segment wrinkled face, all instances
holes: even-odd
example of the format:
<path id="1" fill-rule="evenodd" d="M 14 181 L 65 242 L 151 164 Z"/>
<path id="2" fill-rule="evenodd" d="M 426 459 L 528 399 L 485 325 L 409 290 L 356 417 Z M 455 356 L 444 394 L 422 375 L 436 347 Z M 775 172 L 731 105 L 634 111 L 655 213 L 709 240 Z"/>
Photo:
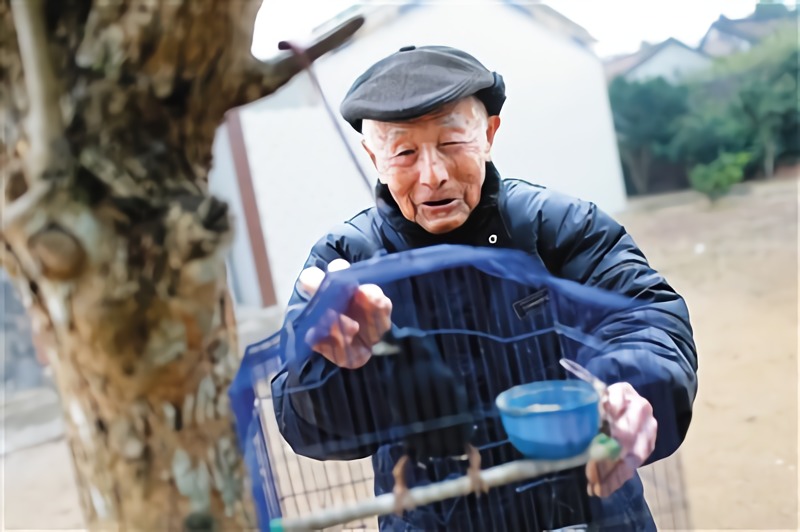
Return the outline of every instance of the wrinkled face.
<path id="1" fill-rule="evenodd" d="M 500 120 L 497 116 L 488 117 L 483 105 L 477 98 L 469 97 L 445 106 L 439 110 L 412 121 L 393 123 L 365 120 L 362 129 L 364 136 L 363 144 L 370 156 L 379 174 L 380 181 L 387 186 L 405 218 L 418 224 L 431 234 L 447 233 L 462 225 L 479 202 L 485 175 L 485 163 L 490 160 L 490 151 Z"/>

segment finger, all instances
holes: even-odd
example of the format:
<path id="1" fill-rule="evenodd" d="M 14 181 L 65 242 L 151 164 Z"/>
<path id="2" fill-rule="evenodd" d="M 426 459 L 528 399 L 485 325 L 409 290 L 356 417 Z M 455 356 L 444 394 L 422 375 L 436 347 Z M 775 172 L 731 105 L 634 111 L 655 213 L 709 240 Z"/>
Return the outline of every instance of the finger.
<path id="1" fill-rule="evenodd" d="M 354 343 L 343 345 L 331 341 L 316 345 L 314 350 L 336 365 L 343 368 L 354 369 L 362 366 L 370 359 L 372 354 L 370 350 L 358 343 Z"/>
<path id="2" fill-rule="evenodd" d="M 590 482 L 598 484 L 602 482 L 614 468 L 617 461 L 605 460 L 592 460 L 587 463 L 587 478 Z"/>
<path id="3" fill-rule="evenodd" d="M 367 305 L 376 306 L 381 304 L 385 301 L 389 301 L 380 286 L 373 284 L 364 284 L 359 286 L 358 290 L 354 296 L 357 302 L 365 306 Z"/>
<path id="4" fill-rule="evenodd" d="M 608 497 L 619 489 L 629 480 L 633 477 L 636 468 L 631 466 L 627 459 L 617 463 L 619 464 L 609 473 L 600 486 L 601 497 Z"/>
<path id="5" fill-rule="evenodd" d="M 350 343 L 358 332 L 360 327 L 356 321 L 344 315 L 338 314 L 334 311 L 329 309 L 325 313 L 317 326 L 310 329 L 305 336 L 305 340 L 308 345 L 311 345 L 314 350 L 319 352 L 318 348 L 325 345 L 332 347 L 343 347 L 345 343 Z"/>
<path id="6" fill-rule="evenodd" d="M 330 329 L 330 337 L 336 345 L 343 347 L 347 346 L 353 342 L 353 340 L 360 330 L 360 324 L 355 320 L 344 314 L 339 314 Z"/>
<path id="7" fill-rule="evenodd" d="M 603 480 L 613 468 L 615 464 L 607 460 L 590 460 L 587 464 L 585 469 L 587 480 L 587 491 L 590 496 L 600 496 L 600 489 Z"/>
<path id="8" fill-rule="evenodd" d="M 355 336 L 351 345 L 351 349 L 348 353 L 350 366 L 353 368 L 362 366 L 372 355 L 372 343 L 366 344 L 362 338 L 361 334 Z"/>
<path id="9" fill-rule="evenodd" d="M 609 419 L 613 420 L 618 418 L 623 415 L 627 407 L 632 393 L 638 395 L 629 384 L 624 383 L 617 383 L 608 387 L 606 397 L 603 405 L 605 412 Z"/>
<path id="10" fill-rule="evenodd" d="M 623 486 L 629 480 L 633 477 L 635 469 L 627 460 L 621 460 L 612 464 L 610 469 L 602 472 L 600 482 L 592 485 L 592 490 L 596 496 L 603 497 L 608 497 Z"/>
<path id="11" fill-rule="evenodd" d="M 327 309 L 323 314 L 316 326 L 310 328 L 305 337 L 305 340 L 308 345 L 315 346 L 319 343 L 328 342 L 337 338 L 332 338 L 332 334 L 340 318 L 340 314 L 331 309 Z M 338 331 L 342 331 L 340 327 Z"/>
<path id="12" fill-rule="evenodd" d="M 371 356 L 371 350 L 367 349 L 356 337 L 353 342 L 340 346 L 335 346 L 330 352 L 329 359 L 337 365 L 344 368 L 353 369 L 363 366 L 368 361 Z"/>
<path id="13" fill-rule="evenodd" d="M 343 346 L 335 345 L 331 343 L 320 344 L 317 352 L 329 360 L 337 366 L 348 369 L 355 369 L 362 366 L 368 361 L 371 356 L 371 352 L 362 346 L 354 344 Z"/>
<path id="14" fill-rule="evenodd" d="M 605 460 L 588 462 L 586 468 L 586 475 L 588 484 L 587 491 L 590 496 L 607 497 L 619 489 L 634 476 L 636 470 L 645 462 L 640 453 L 629 453 L 622 460 L 612 461 Z M 654 439 L 647 430 L 648 435 L 641 438 L 646 448 L 651 446 Z"/>
<path id="15" fill-rule="evenodd" d="M 618 489 L 633 476 L 635 469 L 630 463 L 622 460 L 611 461 L 609 460 L 602 460 L 591 464 L 591 468 L 587 463 L 587 471 L 588 491 L 590 495 L 602 497 L 606 497 Z"/>
<path id="16" fill-rule="evenodd" d="M 627 419 L 630 427 L 638 432 L 653 418 L 653 410 L 650 402 L 638 395 L 635 399 L 629 402 L 623 417 Z"/>
<path id="17" fill-rule="evenodd" d="M 344 368 L 351 369 L 359 367 L 363 365 L 369 357 L 369 352 L 362 346 L 355 343 L 350 344 L 333 349 L 330 358 L 337 366 Z"/>
<path id="18" fill-rule="evenodd" d="M 646 429 L 650 430 L 648 423 L 654 418 L 651 404 L 637 393 L 629 384 L 623 385 L 614 385 L 614 389 L 609 388 L 609 402 L 611 403 L 614 416 L 609 419 L 610 435 L 618 441 L 623 449 L 623 455 L 633 452 L 635 447 Z M 651 435 L 646 439 L 650 439 Z"/>
<path id="19" fill-rule="evenodd" d="M 378 342 L 383 335 L 391 326 L 392 302 L 377 285 L 362 285 L 353 297 L 352 314 L 362 325 L 360 335 L 367 345 L 371 346 Z"/>
<path id="20" fill-rule="evenodd" d="M 339 364 L 342 367 L 349 369 L 357 369 L 365 365 L 371 357 L 371 350 L 370 350 L 363 346 L 352 345 L 350 350 L 347 352 L 347 356 L 345 361 Z"/>
<path id="21" fill-rule="evenodd" d="M 365 317 L 370 319 L 379 314 L 388 314 L 392 306 L 391 300 L 383 294 L 382 290 L 376 285 L 361 285 L 354 294 L 349 307 L 355 312 L 359 312 Z"/>
<path id="22" fill-rule="evenodd" d="M 338 258 L 330 262 L 327 268 L 328 272 L 333 272 L 342 270 L 346 269 L 350 267 L 350 263 L 344 259 Z"/>
<path id="23" fill-rule="evenodd" d="M 626 454 L 632 452 L 638 441 L 644 437 L 644 432 L 653 428 L 648 424 L 653 419 L 653 413 L 651 404 L 643 398 L 638 395 L 629 402 L 623 415 L 611 424 L 611 431 L 614 438 L 618 439 Z M 648 435 L 645 439 L 649 439 L 653 435 Z"/>
<path id="24" fill-rule="evenodd" d="M 587 479 L 588 487 L 588 493 L 590 496 L 594 496 L 594 492 L 593 487 L 600 482 L 600 474 L 598 470 L 598 462 L 593 460 L 589 460 L 586 465 L 585 472 Z"/>
<path id="25" fill-rule="evenodd" d="M 303 292 L 310 297 L 314 295 L 323 281 L 325 274 L 320 268 L 314 267 L 310 267 L 303 270 L 298 277 L 297 286 L 299 291 Z"/>

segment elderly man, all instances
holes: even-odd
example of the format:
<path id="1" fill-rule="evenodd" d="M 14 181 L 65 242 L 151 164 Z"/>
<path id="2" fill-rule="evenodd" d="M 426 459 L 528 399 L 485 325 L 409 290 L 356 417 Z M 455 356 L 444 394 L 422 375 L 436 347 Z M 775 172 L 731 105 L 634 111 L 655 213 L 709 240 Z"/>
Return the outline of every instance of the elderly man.
<path id="1" fill-rule="evenodd" d="M 622 443 L 623 457 L 614 463 L 600 462 L 542 480 L 539 484 L 496 489 L 487 497 L 470 497 L 379 519 L 382 530 L 535 530 L 582 527 L 606 530 L 654 530 L 636 468 L 674 453 L 688 430 L 696 388 L 697 361 L 688 312 L 683 300 L 649 264 L 626 231 L 596 206 L 520 180 L 502 179 L 491 159 L 491 148 L 501 122 L 499 114 L 505 99 L 504 79 L 461 50 L 437 46 L 408 46 L 376 63 L 355 81 L 340 107 L 344 118 L 363 135 L 363 144 L 377 171 L 376 207 L 363 211 L 322 238 L 311 251 L 292 298 L 286 319 L 292 321 L 319 285 L 325 270 L 331 271 L 374 256 L 443 243 L 514 248 L 529 253 L 557 276 L 636 298 L 647 303 L 617 318 L 602 331 L 613 348 L 590 361 L 589 369 L 610 385 L 606 406 L 612 435 Z M 272 383 L 280 432 L 298 453 L 318 459 L 353 459 L 373 455 L 376 494 L 393 490 L 392 468 L 399 458 L 398 444 L 370 439 L 382 426 L 381 412 L 386 412 L 381 357 L 373 357 L 373 347 L 391 326 L 392 303 L 376 285 L 361 286 L 345 311 L 329 329 L 315 332 L 312 357 L 298 370 L 287 364 Z M 427 463 L 416 472 L 416 483 L 442 480 L 450 469 Z M 481 452 L 493 463 L 514 458 L 487 444 Z M 371 409 L 372 416 L 350 416 L 352 406 Z"/>

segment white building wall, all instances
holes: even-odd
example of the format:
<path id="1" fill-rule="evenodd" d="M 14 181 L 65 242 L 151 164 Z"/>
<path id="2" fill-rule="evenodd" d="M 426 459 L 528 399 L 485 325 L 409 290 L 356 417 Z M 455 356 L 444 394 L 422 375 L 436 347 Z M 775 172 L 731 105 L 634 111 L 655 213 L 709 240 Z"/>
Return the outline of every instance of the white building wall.
<path id="1" fill-rule="evenodd" d="M 497 2 L 473 5 L 421 5 L 376 31 L 365 35 L 317 62 L 315 69 L 338 118 L 338 106 L 354 79 L 374 62 L 405 45 L 443 44 L 462 48 L 505 77 L 508 99 L 501 115 L 503 121 L 495 142 L 494 160 L 503 176 L 523 178 L 594 202 L 613 214 L 625 206 L 625 192 L 601 62 L 581 47 L 542 28 L 515 9 Z M 323 107 L 310 94 L 307 76 L 300 75 L 276 95 L 242 110 L 242 122 L 279 304 L 288 300 L 293 284 L 312 244 L 332 226 L 372 205 L 372 197 L 356 171 Z M 360 145 L 360 136 L 339 118 L 363 168 L 374 181 L 374 169 Z"/>
<path id="2" fill-rule="evenodd" d="M 710 67 L 712 62 L 710 58 L 676 44 L 671 44 L 666 46 L 655 55 L 629 72 L 625 77 L 630 81 L 644 81 L 661 76 L 671 83 L 678 83 L 685 77 Z"/>

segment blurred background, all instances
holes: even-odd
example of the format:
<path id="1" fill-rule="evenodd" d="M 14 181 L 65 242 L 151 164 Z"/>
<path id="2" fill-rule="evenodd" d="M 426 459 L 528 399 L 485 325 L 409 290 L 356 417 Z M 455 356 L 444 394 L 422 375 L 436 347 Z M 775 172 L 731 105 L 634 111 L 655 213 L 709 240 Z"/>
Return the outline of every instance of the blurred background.
<path id="1" fill-rule="evenodd" d="M 596 203 L 622 221 L 652 263 L 688 301 L 698 346 L 700 387 L 689 437 L 678 454 L 644 475 L 662 529 L 797 529 L 798 317 L 798 176 L 800 148 L 798 129 L 798 15 L 793 3 L 716 0 L 658 2 L 647 0 L 458 1 L 284 2 L 265 0 L 257 19 L 252 52 L 263 60 L 275 55 L 279 39 L 306 40 L 359 13 L 367 22 L 351 41 L 314 64 L 325 95 L 335 110 L 352 81 L 370 64 L 406 45 L 442 44 L 463 48 L 506 79 L 508 97 L 493 154 L 501 175 L 535 182 Z M 273 96 L 232 112 L 217 131 L 211 189 L 233 206 L 238 232 L 228 260 L 231 289 L 236 302 L 242 349 L 274 332 L 310 246 L 333 225 L 372 205 L 372 200 L 308 76 L 302 73 Z M 21 304 L 0 270 L 2 292 L 2 464 L 5 529 L 74 529 L 82 526 L 56 392 L 38 358 Z M 357 134 L 338 120 L 367 175 L 375 175 Z"/>

